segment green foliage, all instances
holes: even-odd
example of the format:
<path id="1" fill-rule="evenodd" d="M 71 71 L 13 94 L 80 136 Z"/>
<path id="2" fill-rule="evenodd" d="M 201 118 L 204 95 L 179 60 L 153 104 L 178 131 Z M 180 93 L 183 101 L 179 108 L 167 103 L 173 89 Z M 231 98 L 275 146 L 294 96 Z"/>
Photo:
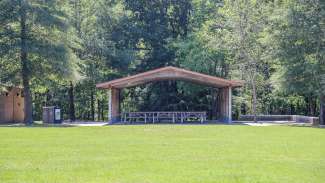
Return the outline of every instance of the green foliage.
<path id="1" fill-rule="evenodd" d="M 315 115 L 319 114 L 320 97 L 325 90 L 324 35 L 324 2 L 320 0 L 294 1 L 264 1 L 246 0 L 238 1 L 226 0 L 156 1 L 138 0 L 100 0 L 96 1 L 82 0 L 46 1 L 4 0 L 0 1 L 0 83 L 8 85 L 22 85 L 21 40 L 21 2 L 26 3 L 26 11 L 28 67 L 32 92 L 35 119 L 41 119 L 41 107 L 45 105 L 59 105 L 63 110 L 65 118 L 69 118 L 72 110 L 70 103 L 74 104 L 77 120 L 105 120 L 107 99 L 105 91 L 96 90 L 94 84 L 168 65 L 176 66 L 229 79 L 239 79 L 247 81 L 245 87 L 234 90 L 233 108 L 235 117 L 241 114 L 255 113 L 274 114 L 296 114 Z M 212 115 L 215 108 L 217 90 L 179 81 L 166 81 L 133 88 L 125 89 L 122 94 L 122 111 L 144 110 L 203 110 Z M 74 102 L 69 95 L 72 88 Z"/>
<path id="2" fill-rule="evenodd" d="M 24 1 L 27 12 L 27 52 L 29 53 L 28 62 L 28 68 L 32 78 L 32 80 L 38 80 L 45 81 L 53 78 L 54 77 L 65 78 L 70 74 L 72 69 L 70 62 L 72 60 L 69 52 L 67 32 L 68 30 L 68 26 L 64 17 L 64 13 L 60 9 L 59 4 L 55 1 L 48 1 L 44 2 L 38 1 Z M 20 32 L 19 23 L 20 17 L 19 6 L 19 1 L 8 1 L 6 0 L 1 2 L 1 21 L 0 38 L 1 54 L 1 66 L 5 68 L 4 70 L 13 75 L 19 75 L 20 63 L 19 56 L 16 54 L 19 52 Z M 7 77 L 7 73 L 1 76 L 2 82 L 11 82 L 14 77 Z"/>
<path id="3" fill-rule="evenodd" d="M 324 41 L 325 29 L 324 24 L 325 18 L 325 6 L 323 1 L 288 1 L 287 3 L 275 5 L 278 10 L 274 12 L 270 18 L 270 22 L 272 26 L 268 28 L 270 48 L 272 59 L 276 60 L 277 62 L 276 72 L 273 77 L 273 82 L 276 83 L 276 89 L 279 90 L 288 95 L 297 95 L 305 98 L 306 105 L 304 113 L 310 115 L 317 115 L 319 97 L 324 90 L 322 88 L 322 77 L 325 72 L 324 53 Z M 280 12 L 286 12 L 284 14 Z"/>
<path id="4" fill-rule="evenodd" d="M 288 16 L 280 17 L 281 19 L 278 32 L 274 33 L 274 37 L 278 43 L 278 48 L 277 57 L 283 66 L 282 78 L 286 79 L 282 81 L 288 91 L 305 95 L 317 96 L 321 91 L 321 75 L 325 73 L 325 65 L 324 61 L 325 53 L 324 46 L 325 44 L 323 38 L 325 34 L 324 20 L 325 10 L 325 3 L 322 1 L 310 1 L 298 2 L 292 1 L 287 6 Z"/>

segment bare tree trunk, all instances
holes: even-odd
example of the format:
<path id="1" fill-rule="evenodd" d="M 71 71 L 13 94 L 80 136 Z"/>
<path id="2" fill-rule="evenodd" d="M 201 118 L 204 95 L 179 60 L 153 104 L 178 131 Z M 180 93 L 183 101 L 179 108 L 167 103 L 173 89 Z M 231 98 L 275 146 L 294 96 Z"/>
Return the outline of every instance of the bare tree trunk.
<path id="1" fill-rule="evenodd" d="M 316 97 L 314 101 L 313 99 L 313 116 L 316 116 L 317 114 L 317 100 Z"/>
<path id="2" fill-rule="evenodd" d="M 95 108 L 94 104 L 95 106 L 94 97 L 94 92 L 92 88 L 91 90 L 91 95 L 90 93 L 91 97 L 91 102 L 90 100 L 91 104 L 91 120 L 94 121 L 95 119 Z"/>
<path id="3" fill-rule="evenodd" d="M 100 121 L 101 119 L 101 103 L 99 99 L 97 101 L 97 120 Z"/>
<path id="4" fill-rule="evenodd" d="M 51 95 L 50 97 L 50 92 L 51 91 L 47 90 L 45 96 L 46 94 L 45 99 L 45 106 L 49 106 L 50 105 Z"/>
<path id="5" fill-rule="evenodd" d="M 254 121 L 255 123 L 259 122 L 257 120 L 257 114 L 256 110 L 257 100 L 256 88 L 255 77 L 253 76 L 251 80 L 252 87 L 253 103 L 253 109 Z"/>
<path id="6" fill-rule="evenodd" d="M 313 101 L 312 97 L 309 97 L 309 115 L 312 116 L 314 115 L 313 106 Z"/>
<path id="7" fill-rule="evenodd" d="M 325 125 L 325 95 L 323 94 L 321 94 L 320 99 L 320 125 Z"/>
<path id="8" fill-rule="evenodd" d="M 101 101 L 101 115 L 102 119 L 101 117 L 102 121 L 105 121 L 104 110 L 104 101 Z"/>
<path id="9" fill-rule="evenodd" d="M 24 90 L 24 110 L 25 116 L 24 121 L 27 125 L 31 125 L 33 123 L 32 112 L 32 98 L 30 88 L 30 80 L 28 64 L 28 60 L 27 41 L 27 27 L 26 22 L 27 14 L 26 9 L 25 0 L 21 0 L 20 3 L 20 37 L 21 41 L 20 45 L 21 49 L 20 52 L 21 66 L 22 78 Z"/>
<path id="10" fill-rule="evenodd" d="M 74 96 L 74 87 L 72 81 L 70 81 L 69 94 L 69 113 L 70 121 L 75 121 L 75 111 Z"/>

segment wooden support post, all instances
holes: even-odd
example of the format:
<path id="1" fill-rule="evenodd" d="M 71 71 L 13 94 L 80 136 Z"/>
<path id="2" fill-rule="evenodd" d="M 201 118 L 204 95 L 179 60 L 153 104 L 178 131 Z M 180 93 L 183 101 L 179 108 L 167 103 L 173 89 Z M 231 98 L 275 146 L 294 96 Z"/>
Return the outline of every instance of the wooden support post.
<path id="1" fill-rule="evenodd" d="M 109 104 L 109 111 L 108 113 L 109 123 L 112 124 L 119 121 L 120 116 L 119 111 L 119 89 L 111 88 L 113 89 L 108 90 Z"/>
<path id="2" fill-rule="evenodd" d="M 220 117 L 219 119 L 223 122 L 231 123 L 232 121 L 232 104 L 231 100 L 232 96 L 232 91 L 231 87 L 228 87 L 220 89 L 220 96 L 219 103 L 218 107 L 220 108 Z"/>

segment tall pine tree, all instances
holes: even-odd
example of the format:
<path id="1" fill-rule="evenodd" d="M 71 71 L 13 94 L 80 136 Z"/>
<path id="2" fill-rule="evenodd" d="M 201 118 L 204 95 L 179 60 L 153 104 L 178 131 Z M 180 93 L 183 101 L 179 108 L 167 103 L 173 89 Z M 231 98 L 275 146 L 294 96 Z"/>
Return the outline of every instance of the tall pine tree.
<path id="1" fill-rule="evenodd" d="M 30 125 L 33 121 L 32 114 L 33 110 L 31 86 L 32 82 L 44 82 L 65 76 L 69 75 L 71 70 L 69 60 L 70 51 L 67 46 L 68 42 L 67 34 L 68 28 L 65 22 L 64 14 L 60 9 L 61 2 L 57 0 L 49 0 L 45 1 L 37 0 L 3 0 L 0 4 L 0 20 L 1 24 L 0 33 L 0 45 L 1 49 L 0 56 L 3 64 L 1 68 L 9 67 L 10 68 L 15 68 L 14 72 L 18 81 L 12 81 L 15 77 L 6 78 L 3 82 L 14 82 L 22 84 L 24 91 L 24 102 L 25 118 L 24 122 Z M 11 59 L 6 60 L 7 57 Z"/>

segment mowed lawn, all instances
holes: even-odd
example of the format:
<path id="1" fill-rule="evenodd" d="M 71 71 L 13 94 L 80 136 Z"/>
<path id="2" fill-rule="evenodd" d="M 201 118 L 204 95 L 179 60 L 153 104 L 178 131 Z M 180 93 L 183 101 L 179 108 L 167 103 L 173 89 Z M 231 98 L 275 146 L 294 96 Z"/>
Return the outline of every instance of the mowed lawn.
<path id="1" fill-rule="evenodd" d="M 58 128 L 8 128 L 4 127 L 0 128 L 0 183 L 7 183 L 142 183 L 204 183 L 221 182 L 252 183 L 256 182 L 293 183 L 321 183 L 325 182 L 325 129 L 298 127 L 274 126 L 262 127 L 223 125 L 138 125 L 132 126 L 80 127 Z"/>

